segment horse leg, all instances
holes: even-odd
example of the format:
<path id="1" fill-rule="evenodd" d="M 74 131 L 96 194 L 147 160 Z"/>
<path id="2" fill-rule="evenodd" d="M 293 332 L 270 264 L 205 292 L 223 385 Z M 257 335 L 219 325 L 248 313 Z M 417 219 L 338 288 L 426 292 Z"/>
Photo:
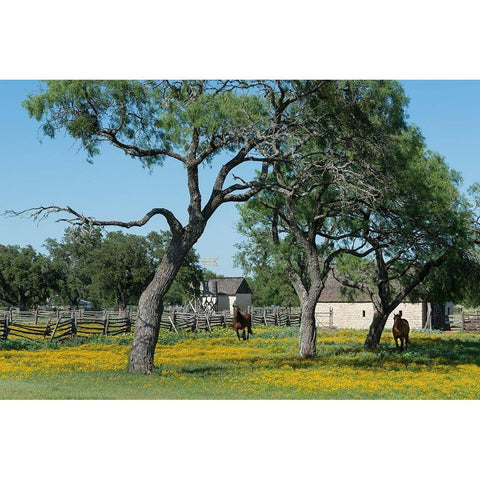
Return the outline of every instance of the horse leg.
<path id="1" fill-rule="evenodd" d="M 404 339 L 403 335 L 400 339 L 401 343 L 401 347 L 400 351 L 403 351 L 404 349 Z"/>
<path id="2" fill-rule="evenodd" d="M 245 329 L 243 329 L 242 332 L 242 337 L 244 341 L 246 340 L 246 336 Z"/>
<path id="3" fill-rule="evenodd" d="M 398 337 L 393 338 L 395 339 L 396 347 L 397 352 L 399 348 L 398 341 Z"/>
<path id="4" fill-rule="evenodd" d="M 237 336 L 239 341 L 242 340 L 240 338 L 239 329 L 236 329 Z"/>

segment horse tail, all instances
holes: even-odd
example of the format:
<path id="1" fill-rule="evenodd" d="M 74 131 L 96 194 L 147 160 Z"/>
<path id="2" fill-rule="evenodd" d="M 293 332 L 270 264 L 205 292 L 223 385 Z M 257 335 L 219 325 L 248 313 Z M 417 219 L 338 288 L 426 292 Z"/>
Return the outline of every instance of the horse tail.
<path id="1" fill-rule="evenodd" d="M 253 335 L 253 333 L 250 323 L 248 326 L 248 333 Z"/>

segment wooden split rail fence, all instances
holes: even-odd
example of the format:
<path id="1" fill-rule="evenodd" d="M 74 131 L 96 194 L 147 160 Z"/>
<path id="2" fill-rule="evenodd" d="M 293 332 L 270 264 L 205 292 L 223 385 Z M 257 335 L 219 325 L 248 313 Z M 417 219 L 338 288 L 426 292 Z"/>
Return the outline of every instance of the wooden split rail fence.
<path id="1" fill-rule="evenodd" d="M 165 309 L 161 322 L 161 328 L 178 331 L 180 329 L 188 329 L 193 330 L 202 329 L 210 331 L 217 327 L 232 327 L 232 314 L 228 311 L 224 311 L 211 313 L 201 312 L 197 313 L 187 312 L 183 310 L 175 309 Z M 248 310 L 252 317 L 252 325 L 279 326 L 300 326 L 300 309 L 284 307 L 249 307 Z"/>
<path id="2" fill-rule="evenodd" d="M 453 315 L 449 315 L 448 318 L 449 325 L 451 329 L 459 328 L 464 331 L 480 331 L 480 314 L 466 314 L 462 312 L 461 314 Z"/>
<path id="3" fill-rule="evenodd" d="M 225 328 L 232 325 L 231 314 L 227 311 L 210 313 L 202 312 L 197 313 L 172 310 L 166 309 L 162 316 L 160 328 L 177 331 L 180 330 L 191 330 L 193 331 L 201 329 L 209 331 L 213 331 L 213 328 L 220 327 Z"/>
<path id="4" fill-rule="evenodd" d="M 0 340 L 5 340 L 15 338 L 51 340 L 57 340 L 67 337 L 84 337 L 97 334 L 106 335 L 116 335 L 130 332 L 132 328 L 132 316 L 129 310 L 120 313 L 108 311 L 86 311 L 80 310 L 64 311 L 60 310 L 43 312 L 22 312 L 11 310 L 13 311 L 0 311 Z"/>
<path id="5" fill-rule="evenodd" d="M 446 316 L 446 323 L 449 329 L 453 330 L 472 331 L 480 331 L 480 314 L 477 313 L 473 314 L 466 314 L 462 312 L 452 315 Z"/>
<path id="6" fill-rule="evenodd" d="M 478 314 L 462 314 L 462 329 L 466 331 L 479 331 L 480 329 L 480 315 Z"/>
<path id="7" fill-rule="evenodd" d="M 248 310 L 252 317 L 252 325 L 278 326 L 300 326 L 300 308 L 282 307 L 250 307 Z"/>
<path id="8" fill-rule="evenodd" d="M 131 310 L 121 313 L 106 310 L 102 311 L 74 310 L 40 311 L 23 312 L 13 310 L 5 311 L 0 311 L 0 340 L 4 340 L 17 338 L 51 340 L 57 340 L 70 337 L 86 337 L 94 335 L 116 335 L 128 333 L 134 331 L 134 319 Z M 204 312 L 195 313 L 166 308 L 161 319 L 160 328 L 178 332 L 180 330 L 202 330 L 211 331 L 216 328 L 232 328 L 232 314 L 228 311 L 210 313 Z M 252 316 L 252 325 L 279 326 L 300 326 L 300 310 L 287 307 L 250 307 L 248 311 Z"/>

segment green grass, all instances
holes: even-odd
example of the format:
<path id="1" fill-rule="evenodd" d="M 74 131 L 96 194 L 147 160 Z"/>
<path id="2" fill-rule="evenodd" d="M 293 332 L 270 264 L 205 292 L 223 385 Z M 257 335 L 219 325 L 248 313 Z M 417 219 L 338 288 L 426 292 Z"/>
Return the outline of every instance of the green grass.
<path id="1" fill-rule="evenodd" d="M 390 332 L 385 332 L 382 343 L 375 352 L 363 350 L 365 331 L 346 331 L 318 332 L 318 358 L 308 360 L 298 359 L 298 328 L 256 328 L 254 337 L 249 342 L 239 342 L 232 331 L 220 329 L 213 332 L 179 333 L 161 332 L 156 357 L 158 367 L 152 375 L 132 375 L 127 372 L 126 364 L 131 336 L 67 340 L 63 343 L 36 342 L 15 340 L 0 343 L 0 398 L 7 399 L 359 399 L 395 399 L 480 398 L 480 336 L 473 334 L 412 333 L 412 345 L 406 352 L 396 353 Z"/>

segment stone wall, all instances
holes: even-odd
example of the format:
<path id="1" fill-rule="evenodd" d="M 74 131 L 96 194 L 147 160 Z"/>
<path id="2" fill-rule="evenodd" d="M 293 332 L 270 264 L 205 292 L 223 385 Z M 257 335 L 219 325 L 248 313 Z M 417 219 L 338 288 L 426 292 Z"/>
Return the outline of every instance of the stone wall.
<path id="1" fill-rule="evenodd" d="M 349 302 L 335 303 L 322 302 L 317 304 L 316 310 L 317 320 L 317 326 L 324 327 L 329 327 L 329 311 L 333 308 L 333 328 L 368 329 L 373 318 L 374 311 L 372 302 L 364 303 L 360 302 L 348 303 Z M 396 308 L 387 321 L 385 328 L 391 328 L 393 324 L 393 314 L 402 311 L 402 317 L 408 320 L 411 329 L 422 329 L 425 322 L 426 314 L 427 313 L 423 303 L 402 303 Z"/>

